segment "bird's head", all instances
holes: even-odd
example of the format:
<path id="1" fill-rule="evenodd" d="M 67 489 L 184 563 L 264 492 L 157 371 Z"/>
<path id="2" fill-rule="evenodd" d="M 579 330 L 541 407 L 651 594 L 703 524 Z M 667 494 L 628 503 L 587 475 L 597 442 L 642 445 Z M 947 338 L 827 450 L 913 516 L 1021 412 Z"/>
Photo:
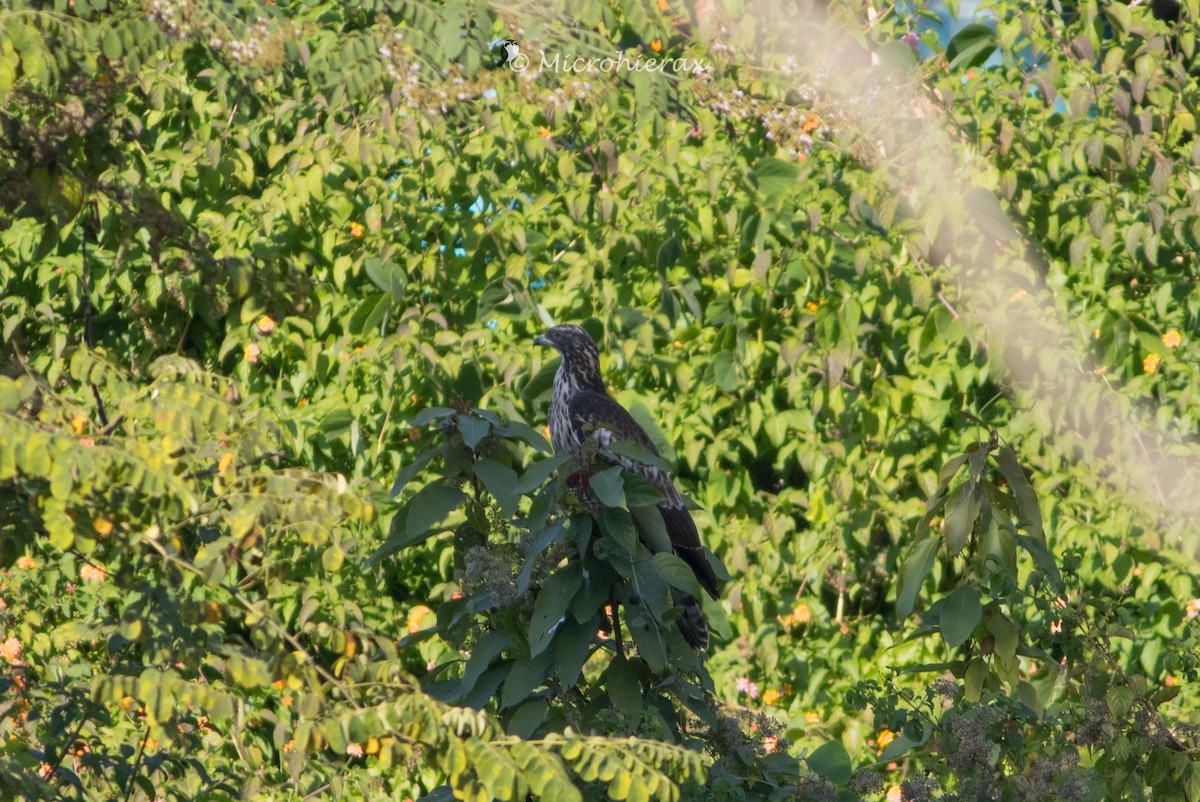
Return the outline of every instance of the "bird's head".
<path id="1" fill-rule="evenodd" d="M 563 367 L 569 371 L 587 377 L 586 383 L 590 384 L 592 380 L 599 382 L 599 353 L 596 343 L 586 330 L 576 325 L 564 324 L 554 326 L 534 339 L 534 344 L 548 346 L 558 351 L 563 359 Z"/>

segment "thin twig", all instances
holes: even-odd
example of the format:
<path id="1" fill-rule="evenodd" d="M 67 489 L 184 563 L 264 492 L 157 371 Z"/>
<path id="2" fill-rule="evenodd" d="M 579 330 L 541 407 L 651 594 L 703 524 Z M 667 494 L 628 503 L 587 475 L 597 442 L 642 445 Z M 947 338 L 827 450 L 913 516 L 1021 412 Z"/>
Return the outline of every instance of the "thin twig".
<path id="1" fill-rule="evenodd" d="M 147 727 L 139 744 L 138 749 L 126 789 L 125 802 L 129 802 L 134 789 L 136 777 L 145 752 L 145 744 L 150 732 L 149 727 Z"/>
<path id="2" fill-rule="evenodd" d="M 932 280 L 929 274 L 925 269 L 920 260 L 912 250 L 908 242 L 904 242 L 904 248 L 906 253 L 925 279 Z M 959 314 L 943 295 L 940 291 L 936 291 L 936 296 L 939 301 L 950 313 L 955 320 L 961 318 Z"/>
<path id="3" fill-rule="evenodd" d="M 84 212 L 80 227 L 82 242 L 81 250 L 82 266 L 82 300 L 84 316 L 84 342 L 89 354 L 94 350 L 92 309 L 90 285 L 90 264 L 87 251 L 88 235 L 88 225 L 93 222 L 95 215 L 95 208 L 90 208 L 91 215 Z M 94 382 L 88 381 L 97 404 L 97 413 L 102 426 L 107 428 L 109 424 L 103 400 L 98 387 Z"/>

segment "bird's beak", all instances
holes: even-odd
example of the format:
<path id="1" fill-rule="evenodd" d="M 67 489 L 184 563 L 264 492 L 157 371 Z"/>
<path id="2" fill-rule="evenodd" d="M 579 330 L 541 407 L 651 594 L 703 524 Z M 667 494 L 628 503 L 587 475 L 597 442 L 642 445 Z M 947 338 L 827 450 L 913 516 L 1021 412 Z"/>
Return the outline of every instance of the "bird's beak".
<path id="1" fill-rule="evenodd" d="M 535 345 L 546 346 L 551 346 L 551 344 L 544 335 L 537 335 L 533 341 Z"/>

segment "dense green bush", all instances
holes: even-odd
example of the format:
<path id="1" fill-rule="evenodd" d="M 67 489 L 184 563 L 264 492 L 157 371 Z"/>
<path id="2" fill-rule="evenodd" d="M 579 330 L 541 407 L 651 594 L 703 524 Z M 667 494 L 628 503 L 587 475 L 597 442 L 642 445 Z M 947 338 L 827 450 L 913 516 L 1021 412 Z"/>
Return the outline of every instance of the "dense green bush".
<path id="1" fill-rule="evenodd" d="M 108 798 L 283 797 L 633 798 L 1200 799 L 1196 730 L 1197 625 L 1197 243 L 1195 2 L 1170 26 L 1141 5 L 994 3 L 947 43 L 933 11 L 915 6 L 812 8 L 753 3 L 585 2 L 564 10 L 547 4 L 251 2 L 72 2 L 0 10 L 0 338 L 0 735 L 3 796 Z M 645 488 L 607 468 L 585 494 L 567 484 L 541 433 L 555 361 L 532 349 L 532 337 L 554 321 L 583 322 L 598 335 L 609 388 L 653 433 L 697 510 L 704 541 L 729 571 L 705 662 L 676 639 L 667 587 L 691 582 L 673 561 L 644 553 L 626 510 L 648 502 Z M 541 68 L 540 53 L 603 59 L 616 53 L 704 61 L 708 67 L 666 72 L 561 73 Z M 524 73 L 503 67 L 495 41 L 512 38 L 532 61 Z M 611 601 L 623 600 L 624 631 L 612 628 Z"/>

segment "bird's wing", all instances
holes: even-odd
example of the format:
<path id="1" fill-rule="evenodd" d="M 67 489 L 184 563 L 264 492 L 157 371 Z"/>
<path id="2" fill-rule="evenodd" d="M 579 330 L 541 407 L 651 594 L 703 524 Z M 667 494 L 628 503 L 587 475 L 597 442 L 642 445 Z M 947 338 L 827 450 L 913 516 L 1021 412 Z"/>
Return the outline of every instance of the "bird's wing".
<path id="1" fill-rule="evenodd" d="M 692 568 L 702 586 L 714 599 L 719 595 L 716 576 L 706 556 L 695 524 L 669 473 L 663 467 L 617 452 L 614 457 L 622 466 L 645 479 L 662 494 L 664 500 L 657 505 L 674 552 Z M 658 457 L 658 452 L 648 434 L 620 404 L 607 395 L 589 391 L 579 391 L 570 399 L 568 413 L 578 443 L 590 435 L 604 448 L 616 443 L 634 443 Z"/>

